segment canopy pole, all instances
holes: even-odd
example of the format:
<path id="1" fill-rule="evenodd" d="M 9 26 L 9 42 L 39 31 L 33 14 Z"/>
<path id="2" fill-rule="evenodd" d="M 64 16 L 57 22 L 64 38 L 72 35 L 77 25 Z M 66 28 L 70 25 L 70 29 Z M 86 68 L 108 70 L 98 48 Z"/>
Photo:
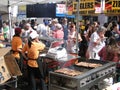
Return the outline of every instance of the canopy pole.
<path id="1" fill-rule="evenodd" d="M 76 19 L 76 30 L 77 28 L 76 33 L 77 33 L 76 36 L 76 52 L 78 56 L 79 45 L 78 44 L 78 36 L 80 28 L 79 25 L 79 17 L 80 15 L 79 10 L 80 4 L 80 0 L 76 0 L 78 1 L 76 6 L 77 10 Z"/>
<path id="2" fill-rule="evenodd" d="M 10 39 L 9 43 L 12 39 L 12 29 L 11 16 L 11 9 L 10 4 L 10 0 L 8 0 L 8 8 L 9 20 L 9 33 L 10 37 L 9 35 L 10 38 L 9 41 Z"/>

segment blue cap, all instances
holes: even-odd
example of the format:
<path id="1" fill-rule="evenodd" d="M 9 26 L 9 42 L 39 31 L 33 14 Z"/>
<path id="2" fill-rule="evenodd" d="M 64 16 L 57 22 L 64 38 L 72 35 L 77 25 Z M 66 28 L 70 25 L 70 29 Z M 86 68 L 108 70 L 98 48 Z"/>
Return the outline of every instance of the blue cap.
<path id="1" fill-rule="evenodd" d="M 49 23 L 48 19 L 43 19 L 44 24 L 46 25 L 50 24 Z"/>

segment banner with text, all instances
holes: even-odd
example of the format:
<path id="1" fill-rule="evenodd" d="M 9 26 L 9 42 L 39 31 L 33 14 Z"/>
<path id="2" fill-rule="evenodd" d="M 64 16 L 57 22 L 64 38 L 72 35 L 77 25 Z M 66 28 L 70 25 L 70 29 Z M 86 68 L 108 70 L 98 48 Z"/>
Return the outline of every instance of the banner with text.
<path id="1" fill-rule="evenodd" d="M 95 12 L 95 0 L 80 0 L 79 9 L 79 11 L 81 15 L 94 14 Z M 73 2 L 73 11 L 76 12 L 77 10 L 77 3 L 79 2 Z"/>
<path id="2" fill-rule="evenodd" d="M 107 14 L 114 14 L 112 15 L 120 14 L 120 0 L 105 0 L 105 9 L 104 13 Z"/>

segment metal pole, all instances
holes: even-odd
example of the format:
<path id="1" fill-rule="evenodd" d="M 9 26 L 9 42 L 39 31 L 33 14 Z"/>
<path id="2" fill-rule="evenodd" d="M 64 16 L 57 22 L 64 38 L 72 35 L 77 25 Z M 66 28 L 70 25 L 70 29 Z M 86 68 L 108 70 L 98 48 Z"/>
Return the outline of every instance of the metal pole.
<path id="1" fill-rule="evenodd" d="M 10 39 L 10 42 L 12 38 L 11 34 L 12 32 L 11 28 L 12 30 L 11 18 L 11 9 L 10 4 L 10 0 L 8 0 L 8 8 L 9 20 L 9 31 L 10 37 L 9 35 Z"/>
<path id="2" fill-rule="evenodd" d="M 80 5 L 80 0 L 78 0 L 77 7 L 76 22 L 76 30 L 77 28 L 76 33 L 77 33 L 76 36 L 76 52 L 78 56 L 78 48 L 79 50 L 78 41 L 78 36 L 80 28 L 79 25 L 79 18 L 80 14 L 79 11 L 80 7 L 79 9 Z"/>
<path id="3" fill-rule="evenodd" d="M 65 18 L 67 18 L 68 10 L 68 0 L 66 0 L 66 1 L 65 5 L 66 3 L 66 9 Z"/>

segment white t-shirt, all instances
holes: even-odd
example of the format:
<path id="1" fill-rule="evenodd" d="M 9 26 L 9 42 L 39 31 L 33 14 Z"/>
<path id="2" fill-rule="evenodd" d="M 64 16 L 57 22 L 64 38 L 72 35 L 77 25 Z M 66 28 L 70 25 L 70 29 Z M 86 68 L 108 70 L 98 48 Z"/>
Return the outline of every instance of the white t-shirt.
<path id="1" fill-rule="evenodd" d="M 99 38 L 100 40 L 99 34 L 98 36 L 97 32 L 95 32 L 91 35 L 90 40 L 90 42 L 88 47 L 88 51 L 90 56 L 89 59 L 96 59 L 100 60 L 100 58 L 98 54 L 98 53 L 105 45 L 105 41 L 101 40 L 103 41 L 100 41 L 100 43 L 96 45 L 94 45 L 94 41 L 95 43 Z"/>
<path id="2" fill-rule="evenodd" d="M 39 36 L 49 36 L 49 30 L 50 30 L 49 26 L 45 26 L 44 24 L 39 24 L 37 28 L 37 32 L 39 33 Z"/>
<path id="3" fill-rule="evenodd" d="M 29 30 L 25 30 L 22 35 L 23 38 L 28 38 L 30 33 L 33 32 L 37 32 L 31 28 Z"/>
<path id="4" fill-rule="evenodd" d="M 96 33 L 98 32 L 95 32 L 91 35 L 90 40 L 89 47 L 88 47 L 90 51 L 96 52 L 97 53 L 105 46 L 105 42 L 104 41 L 100 41 L 100 43 L 98 45 L 94 46 L 94 42 L 95 42 L 100 38 L 98 34 Z"/>

